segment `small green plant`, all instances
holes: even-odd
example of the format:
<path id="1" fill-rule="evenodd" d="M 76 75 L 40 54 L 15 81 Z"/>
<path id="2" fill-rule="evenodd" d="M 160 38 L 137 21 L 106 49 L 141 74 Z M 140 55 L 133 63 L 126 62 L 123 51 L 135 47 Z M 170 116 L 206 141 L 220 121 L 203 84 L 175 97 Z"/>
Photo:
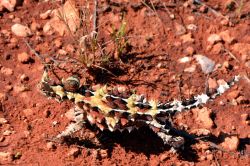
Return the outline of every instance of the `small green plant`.
<path id="1" fill-rule="evenodd" d="M 114 43 L 115 50 L 114 55 L 114 59 L 118 60 L 125 51 L 126 53 L 128 46 L 128 40 L 126 30 L 126 26 L 127 24 L 125 20 L 123 20 L 121 25 L 117 31 L 114 27 L 112 27 L 112 31 L 110 35 L 112 39 L 112 40 Z"/>

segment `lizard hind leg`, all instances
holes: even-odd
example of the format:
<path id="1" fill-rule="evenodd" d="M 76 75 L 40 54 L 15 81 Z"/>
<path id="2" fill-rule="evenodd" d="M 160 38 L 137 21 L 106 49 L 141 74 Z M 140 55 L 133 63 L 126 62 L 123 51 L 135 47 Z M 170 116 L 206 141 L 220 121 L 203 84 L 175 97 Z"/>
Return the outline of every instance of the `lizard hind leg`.
<path id="1" fill-rule="evenodd" d="M 170 134 L 170 129 L 166 129 L 164 125 L 159 124 L 157 121 L 153 120 L 149 125 L 152 130 L 159 136 L 157 137 L 160 137 L 165 145 L 167 144 L 167 145 L 171 146 L 172 150 L 170 150 L 174 152 L 177 151 L 178 149 L 182 149 L 184 146 L 185 141 L 183 137 Z"/>

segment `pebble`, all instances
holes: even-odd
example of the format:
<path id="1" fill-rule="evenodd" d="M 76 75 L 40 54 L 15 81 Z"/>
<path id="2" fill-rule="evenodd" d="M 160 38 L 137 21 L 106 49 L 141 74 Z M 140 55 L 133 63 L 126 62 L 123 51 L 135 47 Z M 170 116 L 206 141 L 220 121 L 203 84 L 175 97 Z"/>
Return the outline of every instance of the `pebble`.
<path id="1" fill-rule="evenodd" d="M 248 104 L 249 103 L 249 99 L 243 96 L 239 96 L 236 100 L 238 104 Z"/>
<path id="2" fill-rule="evenodd" d="M 29 79 L 29 77 L 27 75 L 23 74 L 20 76 L 20 81 L 23 82 L 30 80 Z"/>
<path id="3" fill-rule="evenodd" d="M 184 26 L 180 24 L 175 22 L 175 26 L 176 32 L 175 31 L 176 35 L 184 35 L 186 32 L 186 30 Z"/>
<path id="4" fill-rule="evenodd" d="M 43 113 L 44 117 L 47 118 L 51 115 L 51 112 L 49 110 L 45 110 Z"/>
<path id="5" fill-rule="evenodd" d="M 213 120 L 211 118 L 212 111 L 206 107 L 204 107 L 201 109 L 197 108 L 192 110 L 193 113 L 197 123 L 199 123 L 201 127 L 207 129 L 211 129 L 214 125 Z"/>
<path id="6" fill-rule="evenodd" d="M 189 57 L 185 56 L 185 57 L 178 59 L 178 62 L 181 63 L 186 63 L 191 61 L 191 57 Z"/>
<path id="7" fill-rule="evenodd" d="M 76 147 L 74 147 L 70 149 L 67 155 L 68 156 L 73 156 L 75 158 L 81 153 L 80 149 Z"/>
<path id="8" fill-rule="evenodd" d="M 249 68 L 250 68 L 250 61 L 247 61 L 245 64 L 246 67 Z"/>
<path id="9" fill-rule="evenodd" d="M 35 32 L 40 29 L 41 29 L 41 25 L 36 22 L 32 22 L 30 26 L 30 29 L 34 32 Z"/>
<path id="10" fill-rule="evenodd" d="M 230 137 L 226 137 L 224 141 L 221 145 L 222 147 L 228 150 L 232 151 L 236 151 L 238 149 L 240 141 L 238 137 L 237 136 L 234 136 Z"/>
<path id="11" fill-rule="evenodd" d="M 221 25 L 225 26 L 229 26 L 230 22 L 229 19 L 222 19 L 220 22 Z"/>
<path id="12" fill-rule="evenodd" d="M 187 20 L 191 22 L 195 21 L 195 17 L 193 16 L 189 16 L 188 15 Z"/>
<path id="13" fill-rule="evenodd" d="M 70 120 L 74 120 L 75 117 L 74 108 L 71 108 L 70 110 L 65 113 L 65 116 Z"/>
<path id="14" fill-rule="evenodd" d="M 240 95 L 240 91 L 238 90 L 234 90 L 230 92 L 227 94 L 227 96 L 230 100 L 235 99 Z"/>
<path id="15" fill-rule="evenodd" d="M 190 133 L 194 134 L 198 136 L 206 136 L 211 134 L 211 132 L 209 130 L 205 129 L 201 129 L 203 128 L 199 129 L 193 129 Z"/>
<path id="16" fill-rule="evenodd" d="M 182 35 L 180 38 L 181 39 L 183 43 L 188 43 L 188 42 L 192 43 L 196 40 L 194 40 L 191 33 L 187 33 L 189 34 Z"/>
<path id="17" fill-rule="evenodd" d="M 24 91 L 29 91 L 30 90 L 29 87 L 26 86 L 22 84 L 20 85 L 18 85 L 14 86 L 14 91 L 17 93 L 26 92 Z"/>
<path id="18" fill-rule="evenodd" d="M 8 136 L 16 132 L 10 130 L 6 130 L 1 134 L 4 136 Z"/>
<path id="19" fill-rule="evenodd" d="M 214 158 L 213 154 L 210 154 L 206 155 L 207 160 L 211 160 L 210 161 L 214 159 Z"/>
<path id="20" fill-rule="evenodd" d="M 13 86 L 11 85 L 6 85 L 5 88 L 6 92 L 9 92 L 13 90 Z"/>
<path id="21" fill-rule="evenodd" d="M 208 82 L 209 89 L 216 89 L 218 86 L 217 81 L 214 79 L 210 78 L 209 77 Z"/>
<path id="22" fill-rule="evenodd" d="M 193 65 L 184 69 L 184 72 L 189 72 L 191 73 L 195 72 L 196 68 L 196 65 Z"/>
<path id="23" fill-rule="evenodd" d="M 108 157 L 108 151 L 104 149 L 100 149 L 102 150 L 99 150 L 99 156 L 103 159 Z"/>
<path id="24" fill-rule="evenodd" d="M 199 9 L 199 11 L 203 13 L 207 13 L 208 11 L 208 7 L 204 5 L 202 5 Z"/>
<path id="25" fill-rule="evenodd" d="M 52 142 L 48 142 L 46 145 L 46 146 L 48 150 L 52 150 L 56 149 L 56 145 Z"/>
<path id="26" fill-rule="evenodd" d="M 8 152 L 0 152 L 0 161 L 11 161 L 12 159 L 12 154 Z"/>
<path id="27" fill-rule="evenodd" d="M 58 38 L 54 40 L 54 44 L 57 48 L 61 48 L 62 46 L 62 40 Z"/>
<path id="28" fill-rule="evenodd" d="M 6 100 L 8 99 L 8 98 L 6 94 L 7 93 L 0 93 L 0 100 L 1 102 Z M 0 104 L 0 111 L 2 111 L 1 103 Z"/>
<path id="29" fill-rule="evenodd" d="M 20 53 L 16 56 L 18 56 L 18 61 L 24 64 L 29 62 L 31 59 L 27 52 L 23 52 L 21 53 Z"/>
<path id="30" fill-rule="evenodd" d="M 219 34 L 223 41 L 229 44 L 232 44 L 235 40 L 235 38 L 230 35 L 230 31 L 228 30 L 224 31 L 223 31 Z"/>
<path id="31" fill-rule="evenodd" d="M 195 31 L 199 28 L 194 24 L 189 24 L 188 26 L 187 24 L 187 29 L 193 31 Z"/>
<path id="32" fill-rule="evenodd" d="M 1 7 L 1 6 L 7 9 L 8 11 L 13 12 L 15 8 L 17 1 L 18 0 L 3 0 L 1 1 L 0 2 L 0 9 Z M 1 12 L 3 9 L 0 10 Z"/>
<path id="33" fill-rule="evenodd" d="M 1 73 L 7 76 L 9 76 L 13 75 L 14 71 L 10 68 L 2 67 L 1 69 Z"/>
<path id="34" fill-rule="evenodd" d="M 8 122 L 5 118 L 0 118 L 0 125 L 5 124 Z"/>
<path id="35" fill-rule="evenodd" d="M 214 54 L 219 54 L 223 52 L 224 48 L 223 44 L 222 43 L 219 43 L 215 44 L 212 48 L 211 53 Z"/>
<path id="36" fill-rule="evenodd" d="M 215 62 L 209 58 L 205 56 L 200 54 L 198 54 L 194 55 L 194 56 L 196 60 L 201 66 L 202 72 L 206 74 L 207 74 L 211 73 L 214 69 L 215 65 Z"/>
<path id="37" fill-rule="evenodd" d="M 47 19 L 51 16 L 52 10 L 48 10 L 45 12 L 40 14 L 40 18 L 45 20 L 46 19 Z"/>
<path id="38" fill-rule="evenodd" d="M 169 155 L 166 153 L 162 154 L 160 157 L 160 161 L 162 162 L 169 158 Z"/>
<path id="39" fill-rule="evenodd" d="M 195 52 L 194 48 L 190 46 L 186 48 L 185 51 L 188 55 L 193 55 Z"/>
<path id="40" fill-rule="evenodd" d="M 23 112 L 25 116 L 30 116 L 34 114 L 34 111 L 33 110 L 28 108 L 29 109 L 24 109 Z"/>
<path id="41" fill-rule="evenodd" d="M 221 41 L 222 40 L 221 37 L 217 34 L 212 34 L 208 37 L 207 41 L 212 45 Z"/>
<path id="42" fill-rule="evenodd" d="M 247 113 L 243 113 L 245 114 L 241 114 L 241 118 L 243 122 L 244 120 L 244 122 L 248 120 L 249 116 Z"/>
<path id="43" fill-rule="evenodd" d="M 11 30 L 16 36 L 23 37 L 27 37 L 32 35 L 32 33 L 30 29 L 26 26 L 16 23 L 17 24 L 12 25 Z"/>

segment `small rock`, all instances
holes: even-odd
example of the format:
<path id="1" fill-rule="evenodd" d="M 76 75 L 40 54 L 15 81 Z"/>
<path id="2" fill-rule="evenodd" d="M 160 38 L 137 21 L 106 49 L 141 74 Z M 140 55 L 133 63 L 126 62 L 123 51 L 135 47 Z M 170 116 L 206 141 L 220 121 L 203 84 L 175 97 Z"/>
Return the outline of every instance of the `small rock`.
<path id="1" fill-rule="evenodd" d="M 212 111 L 206 107 L 204 107 L 201 109 L 197 108 L 192 110 L 194 116 L 198 125 L 203 128 L 207 129 L 211 129 L 214 125 L 213 120 L 211 118 Z"/>
<path id="2" fill-rule="evenodd" d="M 227 94 L 227 96 L 230 100 L 235 99 L 240 95 L 240 91 L 238 90 L 235 90 L 231 91 L 231 92 Z"/>
<path id="3" fill-rule="evenodd" d="M 189 16 L 188 15 L 187 20 L 191 22 L 195 21 L 195 17 L 193 16 Z"/>
<path id="4" fill-rule="evenodd" d="M 5 124 L 8 122 L 5 118 L 0 118 L 0 125 Z"/>
<path id="5" fill-rule="evenodd" d="M 12 159 L 12 154 L 8 152 L 0 152 L 0 161 L 11 161 Z"/>
<path id="6" fill-rule="evenodd" d="M 2 135 L 4 136 L 8 136 L 16 132 L 9 130 L 5 130 Z"/>
<path id="7" fill-rule="evenodd" d="M 48 10 L 45 12 L 40 14 L 40 18 L 46 20 L 44 19 L 48 19 L 50 16 L 52 12 L 52 10 Z"/>
<path id="8" fill-rule="evenodd" d="M 209 89 L 215 89 L 219 86 L 218 85 L 215 79 L 210 78 L 209 77 L 208 82 Z"/>
<path id="9" fill-rule="evenodd" d="M 46 145 L 46 146 L 48 150 L 52 150 L 56 149 L 56 145 L 52 142 L 48 142 Z"/>
<path id="10" fill-rule="evenodd" d="M 189 33 L 184 35 L 183 35 L 179 38 L 181 39 L 183 43 L 187 43 L 188 42 L 192 43 L 196 40 L 194 40 L 191 33 Z"/>
<path id="11" fill-rule="evenodd" d="M 65 113 L 65 116 L 70 120 L 74 120 L 75 118 L 75 113 L 74 108 L 71 108 L 70 110 Z"/>
<path id="12" fill-rule="evenodd" d="M 6 92 L 9 92 L 13 90 L 13 86 L 11 85 L 6 85 L 5 88 Z"/>
<path id="13" fill-rule="evenodd" d="M 30 80 L 29 79 L 29 77 L 27 75 L 23 74 L 20 76 L 20 81 L 23 82 Z"/>
<path id="14" fill-rule="evenodd" d="M 247 61 L 245 64 L 246 67 L 249 68 L 250 68 L 250 61 Z"/>
<path id="15" fill-rule="evenodd" d="M 186 63 L 191 61 L 191 57 L 189 57 L 185 56 L 185 57 L 178 59 L 178 62 L 181 63 Z"/>
<path id="16" fill-rule="evenodd" d="M 204 142 L 200 142 L 195 145 L 197 149 L 199 149 L 205 151 L 209 149 L 210 147 L 210 145 L 208 143 Z"/>
<path id="17" fill-rule="evenodd" d="M 65 49 L 67 51 L 65 52 L 73 53 L 75 50 L 74 46 L 70 44 L 68 44 Z"/>
<path id="18" fill-rule="evenodd" d="M 184 35 L 186 32 L 186 28 L 182 25 L 178 23 L 175 22 L 176 35 Z"/>
<path id="19" fill-rule="evenodd" d="M 186 48 L 185 51 L 187 53 L 189 54 L 187 55 L 193 55 L 195 52 L 194 48 L 190 46 Z"/>
<path id="20" fill-rule="evenodd" d="M 54 44 L 57 48 L 61 48 L 62 47 L 62 43 L 61 39 L 57 38 L 58 39 L 54 40 Z"/>
<path id="21" fill-rule="evenodd" d="M 215 44 L 212 48 L 211 53 L 214 54 L 219 54 L 223 52 L 224 51 L 224 47 L 222 43 L 219 43 Z"/>
<path id="22" fill-rule="evenodd" d="M 67 55 L 68 54 L 65 50 L 61 49 L 59 49 L 58 52 L 59 55 Z"/>
<path id="23" fill-rule="evenodd" d="M 24 64 L 24 63 L 28 63 L 31 59 L 29 55 L 27 54 L 29 53 L 23 52 L 21 53 L 19 53 L 18 56 L 18 61 Z"/>
<path id="24" fill-rule="evenodd" d="M 70 149 L 67 155 L 68 156 L 73 156 L 74 158 L 78 156 L 81 152 L 79 148 L 75 147 L 74 147 Z"/>
<path id="25" fill-rule="evenodd" d="M 41 25 L 36 22 L 32 22 L 30 26 L 30 28 L 33 32 L 37 32 L 36 31 L 41 29 Z"/>
<path id="26" fill-rule="evenodd" d="M 212 34 L 208 37 L 207 41 L 212 45 L 221 41 L 222 40 L 221 37 L 217 34 Z"/>
<path id="27" fill-rule="evenodd" d="M 203 161 L 206 160 L 206 156 L 202 155 L 199 157 L 199 161 Z"/>
<path id="28" fill-rule="evenodd" d="M 5 141 L 5 137 L 3 136 L 0 137 L 0 142 L 4 142 Z"/>
<path id="29" fill-rule="evenodd" d="M 241 114 L 241 117 L 242 121 L 247 121 L 249 117 L 249 116 L 246 112 L 245 114 Z"/>
<path id="30" fill-rule="evenodd" d="M 201 13 L 207 13 L 208 11 L 208 7 L 204 5 L 202 5 L 199 10 Z"/>
<path id="31" fill-rule="evenodd" d="M 228 26 L 230 23 L 229 19 L 224 19 L 222 20 L 221 20 L 220 24 L 224 26 Z"/>
<path id="32" fill-rule="evenodd" d="M 34 111 L 31 109 L 24 109 L 23 112 L 25 116 L 30 116 L 34 114 Z"/>
<path id="33" fill-rule="evenodd" d="M 210 154 L 206 155 L 207 160 L 211 161 L 211 160 L 215 159 L 214 158 L 213 154 Z"/>
<path id="34" fill-rule="evenodd" d="M 196 65 L 193 65 L 189 67 L 184 69 L 184 72 L 187 72 L 191 73 L 195 72 L 196 69 Z"/>
<path id="35" fill-rule="evenodd" d="M 211 134 L 211 132 L 209 130 L 205 129 L 194 129 L 189 133 L 194 134 L 198 136 L 206 136 Z"/>
<path id="36" fill-rule="evenodd" d="M 248 104 L 249 103 L 249 99 L 247 99 L 247 98 L 243 96 L 239 96 L 236 100 L 238 104 Z"/>
<path id="37" fill-rule="evenodd" d="M 51 112 L 49 110 L 45 110 L 43 113 L 44 117 L 47 118 L 51 115 Z"/>
<path id="38" fill-rule="evenodd" d="M 170 158 L 168 154 L 166 153 L 162 154 L 160 157 L 160 161 L 162 162 L 168 159 L 169 158 Z"/>
<path id="39" fill-rule="evenodd" d="M 236 151 L 238 148 L 240 141 L 238 137 L 237 136 L 234 136 L 230 137 L 226 137 L 224 141 L 221 145 L 222 147 L 228 150 L 232 151 Z"/>
<path id="40" fill-rule="evenodd" d="M 14 71 L 10 68 L 2 67 L 1 69 L 1 73 L 7 76 L 13 75 Z"/>
<path id="41" fill-rule="evenodd" d="M 99 149 L 99 154 L 102 159 L 109 157 L 108 156 L 108 151 L 103 149 L 101 149 L 100 151 Z"/>
<path id="42" fill-rule="evenodd" d="M 14 86 L 14 91 L 17 93 L 26 92 L 24 91 L 29 91 L 30 90 L 29 87 L 26 86 L 22 84 L 20 85 L 18 85 Z"/>
<path id="43" fill-rule="evenodd" d="M 0 3 L 0 11 L 4 10 L 2 9 L 5 8 L 9 11 L 12 12 L 13 12 L 18 0 L 1 0 Z"/>
<path id="44" fill-rule="evenodd" d="M 26 26 L 16 23 L 17 24 L 12 25 L 11 30 L 16 36 L 23 37 L 27 37 L 32 35 L 32 33 L 30 29 Z"/>
<path id="45" fill-rule="evenodd" d="M 235 38 L 230 35 L 230 31 L 229 30 L 225 30 L 227 31 L 224 31 L 219 34 L 223 41 L 229 44 L 233 43 L 235 40 Z"/>
<path id="46" fill-rule="evenodd" d="M 195 56 L 197 62 L 201 65 L 201 70 L 202 68 L 203 73 L 207 74 L 211 73 L 214 69 L 215 65 L 215 62 L 209 58 L 205 56 L 198 54 L 194 55 L 194 58 Z"/>
<path id="47" fill-rule="evenodd" d="M 198 27 L 194 24 L 189 24 L 188 26 L 187 24 L 187 29 L 192 31 L 196 31 Z"/>
<path id="48" fill-rule="evenodd" d="M 7 100 L 8 98 L 6 94 L 4 93 L 0 93 L 0 100 L 1 102 Z M 0 102 L 0 111 L 2 111 L 2 107 Z"/>

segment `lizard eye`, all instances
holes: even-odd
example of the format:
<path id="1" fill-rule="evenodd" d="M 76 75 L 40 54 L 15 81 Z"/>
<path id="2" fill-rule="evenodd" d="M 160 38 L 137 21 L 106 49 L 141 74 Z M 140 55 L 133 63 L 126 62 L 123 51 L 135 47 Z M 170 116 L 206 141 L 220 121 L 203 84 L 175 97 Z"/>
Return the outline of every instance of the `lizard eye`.
<path id="1" fill-rule="evenodd" d="M 70 78 L 69 76 L 63 84 L 65 90 L 69 92 L 74 92 L 78 91 L 80 86 L 80 82 L 79 78 L 75 76 L 71 76 Z"/>

